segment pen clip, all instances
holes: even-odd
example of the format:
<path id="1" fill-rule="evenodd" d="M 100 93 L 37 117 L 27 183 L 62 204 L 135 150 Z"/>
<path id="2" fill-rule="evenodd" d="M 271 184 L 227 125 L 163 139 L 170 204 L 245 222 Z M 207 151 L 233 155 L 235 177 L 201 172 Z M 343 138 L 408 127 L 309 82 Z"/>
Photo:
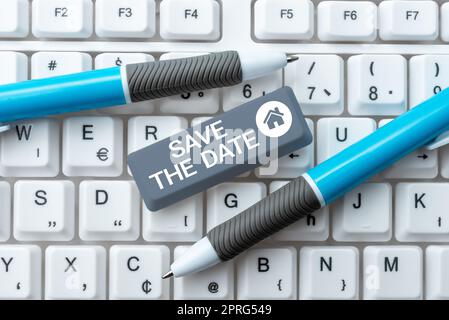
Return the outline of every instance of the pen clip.
<path id="1" fill-rule="evenodd" d="M 7 131 L 11 129 L 11 125 L 10 124 L 6 124 L 0 123 L 0 133 L 2 133 Z"/>
<path id="2" fill-rule="evenodd" d="M 449 131 L 445 131 L 447 132 L 444 132 L 438 136 L 428 144 L 424 147 L 428 150 L 433 150 L 449 144 Z"/>

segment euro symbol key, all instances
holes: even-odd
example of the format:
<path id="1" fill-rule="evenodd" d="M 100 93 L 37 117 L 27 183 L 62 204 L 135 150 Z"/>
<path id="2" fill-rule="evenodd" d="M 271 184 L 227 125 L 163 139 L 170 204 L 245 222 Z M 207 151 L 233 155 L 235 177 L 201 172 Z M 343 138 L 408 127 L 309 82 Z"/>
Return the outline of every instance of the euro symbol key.
<path id="1" fill-rule="evenodd" d="M 109 158 L 108 153 L 109 155 L 109 150 L 107 148 L 103 147 L 97 151 L 97 157 L 99 160 L 104 162 L 108 160 Z"/>

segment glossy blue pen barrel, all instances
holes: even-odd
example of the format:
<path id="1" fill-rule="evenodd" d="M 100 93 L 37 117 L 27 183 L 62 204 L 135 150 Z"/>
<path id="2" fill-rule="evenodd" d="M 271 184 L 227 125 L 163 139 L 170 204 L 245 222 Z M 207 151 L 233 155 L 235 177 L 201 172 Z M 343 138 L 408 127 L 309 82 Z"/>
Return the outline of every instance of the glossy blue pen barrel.
<path id="1" fill-rule="evenodd" d="M 127 102 L 124 93 L 120 67 L 105 69 L 35 80 L 0 86 L 0 122 L 8 122 L 23 119 L 35 118 L 50 115 L 84 110 L 125 104 Z"/>
<path id="2" fill-rule="evenodd" d="M 358 185 L 358 184 L 381 171 L 414 150 L 430 142 L 449 128 L 449 88 L 419 105 L 395 119 L 368 136 L 308 171 L 308 175 L 312 178 L 322 195 L 326 204 L 332 201 Z"/>

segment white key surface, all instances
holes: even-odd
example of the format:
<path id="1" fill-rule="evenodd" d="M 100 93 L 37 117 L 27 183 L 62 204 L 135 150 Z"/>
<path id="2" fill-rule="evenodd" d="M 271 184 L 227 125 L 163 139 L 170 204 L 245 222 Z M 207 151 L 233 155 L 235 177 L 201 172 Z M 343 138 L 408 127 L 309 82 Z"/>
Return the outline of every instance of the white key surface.
<path id="1" fill-rule="evenodd" d="M 146 241 L 164 241 L 168 242 L 181 241 L 197 241 L 201 239 L 203 230 L 203 205 L 202 194 L 200 193 L 163 209 L 153 212 L 146 208 L 145 203 L 142 204 L 143 208 L 142 218 L 143 230 L 142 229 L 143 237 Z"/>
<path id="2" fill-rule="evenodd" d="M 68 241 L 73 239 L 75 222 L 75 187 L 73 181 L 53 180 L 20 180 L 15 183 L 14 190 L 14 237 L 20 241 Z"/>
<path id="3" fill-rule="evenodd" d="M 32 31 L 34 36 L 40 38 L 88 38 L 92 34 L 93 28 L 93 5 L 92 0 L 33 0 L 32 5 Z"/>
<path id="4" fill-rule="evenodd" d="M 354 247 L 304 247 L 300 249 L 299 266 L 299 279 L 300 285 L 299 298 L 304 300 L 317 299 L 321 300 L 328 299 L 334 300 L 339 299 L 358 299 L 358 293 L 359 270 L 358 250 Z"/>
<path id="5" fill-rule="evenodd" d="M 422 248 L 414 246 L 369 246 L 364 249 L 363 283 L 364 289 L 364 299 L 368 300 L 381 299 L 379 300 L 394 299 L 421 299 L 423 292 L 423 259 Z"/>
<path id="6" fill-rule="evenodd" d="M 311 0 L 257 0 L 254 6 L 254 33 L 257 38 L 263 40 L 308 40 L 313 36 L 314 30 L 314 6 Z"/>
<path id="7" fill-rule="evenodd" d="M 348 58 L 348 109 L 351 114 L 356 115 L 398 115 L 406 111 L 407 107 L 407 63 L 404 57 L 397 55 L 359 55 Z"/>
<path id="8" fill-rule="evenodd" d="M 37 79 L 82 72 L 92 70 L 92 59 L 89 54 L 77 52 L 37 52 L 31 56 L 31 79 Z"/>
<path id="9" fill-rule="evenodd" d="M 115 245 L 110 248 L 109 269 L 109 298 L 114 300 L 123 299 L 127 300 L 142 299 L 169 299 L 169 288 L 170 282 L 162 279 L 161 275 L 168 270 L 170 259 L 170 250 L 165 246 L 160 245 L 142 246 L 133 246 Z"/>
<path id="10" fill-rule="evenodd" d="M 387 241 L 391 239 L 392 235 L 392 188 L 390 184 L 386 183 L 365 183 L 356 188 L 356 189 L 345 194 L 342 199 L 337 200 L 336 205 L 334 205 L 333 224 L 333 236 L 336 241 Z"/>
<path id="11" fill-rule="evenodd" d="M 33 245 L 0 245 L 0 284 L 0 299 L 41 299 L 42 276 L 41 275 L 42 255 L 40 247 Z"/>
<path id="12" fill-rule="evenodd" d="M 14 125 L 10 131 L 0 134 L 0 174 L 4 176 L 33 177 L 54 177 L 59 174 L 60 159 L 59 144 L 60 134 L 59 123 L 51 119 L 45 119 L 19 123 Z"/>
<path id="13" fill-rule="evenodd" d="M 11 213 L 11 189 L 8 183 L 4 181 L 0 181 L 0 242 L 7 241 L 10 237 Z"/>
<path id="14" fill-rule="evenodd" d="M 211 268 L 185 277 L 175 278 L 174 281 L 174 299 L 179 299 L 210 300 L 214 299 L 227 300 L 234 298 L 234 261 L 227 261 Z M 186 246 L 177 246 L 174 251 L 174 259 L 177 259 L 190 247 Z"/>
<path id="15" fill-rule="evenodd" d="M 65 119 L 63 125 L 63 173 L 68 176 L 85 176 L 102 177 L 109 176 L 113 177 L 121 174 L 123 167 L 123 124 L 121 119 L 117 117 L 89 117 L 73 117 Z"/>
<path id="16" fill-rule="evenodd" d="M 426 249 L 425 275 L 426 295 L 426 299 L 431 300 L 445 300 L 449 299 L 449 271 L 447 267 L 449 263 L 449 246 L 428 246 Z"/>
<path id="17" fill-rule="evenodd" d="M 372 41 L 376 39 L 377 35 L 377 8 L 376 4 L 370 1 L 324 1 L 319 4 L 317 9 L 318 21 L 318 36 L 320 40 L 325 41 Z"/>
<path id="18" fill-rule="evenodd" d="M 220 10 L 218 2 L 214 0 L 164 0 L 160 6 L 160 33 L 162 38 L 168 40 L 217 40 L 220 35 L 220 27 L 219 20 Z"/>
<path id="19" fill-rule="evenodd" d="M 395 225 L 395 232 L 396 238 L 400 241 L 412 242 L 417 241 L 449 241 L 449 215 L 446 210 L 440 208 L 444 208 L 449 190 L 449 184 L 445 183 L 399 183 L 396 188 Z"/>
<path id="20" fill-rule="evenodd" d="M 294 63 L 288 64 L 285 70 L 285 81 L 286 85 L 291 86 L 294 90 L 302 110 L 305 115 L 338 115 L 343 112 L 344 90 L 344 63 L 342 58 L 336 55 L 296 55 L 299 59 Z"/>
<path id="21" fill-rule="evenodd" d="M 1 69 L 0 78 L 0 84 L 8 84 L 28 80 L 28 58 L 25 54 L 16 52 L 0 52 L 0 71 Z"/>
<path id="22" fill-rule="evenodd" d="M 291 247 L 284 247 L 280 248 L 272 248 L 250 249 L 239 258 L 237 262 L 237 298 L 240 300 L 255 299 L 286 299 L 293 300 L 297 298 L 297 252 L 295 248 Z"/>
<path id="23" fill-rule="evenodd" d="M 382 1 L 379 5 L 379 35 L 382 40 L 434 40 L 438 37 L 439 29 L 439 18 L 438 5 L 436 1 Z"/>
<path id="24" fill-rule="evenodd" d="M 449 40 L 449 4 L 448 2 L 444 2 L 441 6 L 440 11 L 442 12 L 440 13 L 441 19 L 441 37 L 443 41 L 448 42 Z"/>
<path id="25" fill-rule="evenodd" d="M 96 13 L 95 18 L 96 22 L 95 27 L 96 33 L 99 37 L 136 38 L 150 38 L 154 36 L 156 28 L 156 8 L 154 0 L 97 0 L 95 4 Z"/>
<path id="26" fill-rule="evenodd" d="M 22 38 L 27 36 L 29 32 L 29 24 L 30 20 L 29 11 L 29 0 L 9 0 L 2 2 L 2 9 L 0 12 L 0 38 Z"/>
<path id="27" fill-rule="evenodd" d="M 137 187 L 133 181 L 82 181 L 79 187 L 79 227 L 80 239 L 88 241 L 115 240 L 116 241 L 128 241 L 137 240 L 140 233 L 140 199 Z"/>
<path id="28" fill-rule="evenodd" d="M 49 300 L 62 299 L 66 300 L 69 299 L 105 299 L 106 295 L 106 252 L 104 248 L 100 246 L 50 246 L 46 248 L 45 257 L 45 298 Z"/>

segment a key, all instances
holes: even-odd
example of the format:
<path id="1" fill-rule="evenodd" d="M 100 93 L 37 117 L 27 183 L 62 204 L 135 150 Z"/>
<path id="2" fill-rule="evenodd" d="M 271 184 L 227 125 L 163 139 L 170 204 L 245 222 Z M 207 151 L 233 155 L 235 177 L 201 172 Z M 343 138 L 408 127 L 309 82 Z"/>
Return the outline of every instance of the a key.
<path id="1" fill-rule="evenodd" d="M 217 40 L 220 36 L 220 10 L 218 2 L 214 0 L 164 0 L 160 6 L 160 33 L 162 38 L 168 40 Z"/>
<path id="2" fill-rule="evenodd" d="M 381 174 L 387 178 L 413 178 L 417 179 L 434 178 L 438 175 L 438 149 L 428 150 L 425 148 L 421 148 L 408 154 L 403 158 L 392 165 Z M 379 121 L 379 128 L 392 120 L 393 119 L 388 119 Z"/>
<path id="3" fill-rule="evenodd" d="M 317 125 L 317 162 L 320 163 L 358 141 L 376 130 L 376 123 L 374 120 L 367 118 L 323 118 L 318 120 Z"/>
<path id="4" fill-rule="evenodd" d="M 359 267 L 358 250 L 354 247 L 304 247 L 300 249 L 299 281 L 300 285 L 299 298 L 305 300 L 317 299 L 321 300 L 328 299 L 334 300 L 341 299 L 358 299 L 358 293 Z"/>
<path id="5" fill-rule="evenodd" d="M 431 300 L 445 300 L 449 299 L 449 271 L 447 267 L 449 264 L 449 246 L 429 246 L 426 248 L 425 273 L 426 299 Z"/>
<path id="6" fill-rule="evenodd" d="M 414 246 L 369 246 L 364 249 L 363 283 L 365 300 L 372 300 L 377 299 L 381 300 L 392 299 L 421 299 L 423 290 L 422 278 L 423 276 L 423 265 L 422 248 Z"/>
<path id="7" fill-rule="evenodd" d="M 11 211 L 11 194 L 10 185 L 4 181 L 0 181 L 0 242 L 7 241 L 10 237 L 10 233 Z"/>
<path id="8" fill-rule="evenodd" d="M 297 253 L 295 248 L 291 247 L 284 247 L 280 248 L 271 248 L 251 249 L 241 256 L 237 262 L 237 299 L 241 300 L 254 299 L 289 299 L 293 300 L 297 298 Z"/>
<path id="9" fill-rule="evenodd" d="M 112 176 L 110 177 L 118 176 L 122 173 L 123 165 L 123 124 L 120 118 L 113 117 L 73 117 L 64 119 L 63 130 L 63 173 L 68 176 L 91 176 L 95 177 Z"/>
<path id="10" fill-rule="evenodd" d="M 91 36 L 93 29 L 93 5 L 91 0 L 33 0 L 32 5 L 32 32 L 35 37 L 42 38 L 87 38 Z"/>
<path id="11" fill-rule="evenodd" d="M 106 295 L 106 252 L 104 248 L 100 246 L 50 246 L 46 248 L 45 257 L 45 297 L 47 300 L 62 299 L 84 299 L 88 300 L 97 299 L 105 299 Z"/>
<path id="12" fill-rule="evenodd" d="M 449 184 L 445 183 L 399 183 L 396 188 L 395 223 L 395 232 L 396 238 L 400 241 L 449 241 L 449 214 L 446 210 L 442 210 L 445 206 L 449 189 Z"/>
<path id="13" fill-rule="evenodd" d="M 321 41 L 374 41 L 377 36 L 377 7 L 373 2 L 367 1 L 323 1 L 318 6 L 318 36 Z"/>
<path id="14" fill-rule="evenodd" d="M 311 0 L 257 0 L 254 6 L 254 33 L 257 38 L 263 40 L 308 40 L 313 36 L 314 30 L 314 6 Z"/>
<path id="15" fill-rule="evenodd" d="M 62 75 L 92 70 L 92 59 L 89 54 L 77 52 L 39 52 L 32 55 L 31 60 L 31 76 L 33 79 L 37 79 L 57 76 Z"/>
<path id="16" fill-rule="evenodd" d="M 16 52 L 0 52 L 0 71 L 1 69 L 0 78 L 0 85 L 14 83 L 22 81 L 28 80 L 28 58 L 25 54 Z M 0 11 L 0 14 L 4 11 Z M 0 23 L 2 21 L 0 17 Z"/>
<path id="17" fill-rule="evenodd" d="M 213 89 L 202 91 L 182 94 L 181 96 L 169 97 L 160 100 L 160 110 L 165 113 L 194 114 L 209 114 L 216 113 L 219 108 L 219 89 Z M 159 60 L 165 60 L 183 58 L 201 55 L 204 53 L 166 53 L 161 56 Z"/>
<path id="18" fill-rule="evenodd" d="M 387 241 L 391 239 L 392 233 L 392 189 L 390 184 L 384 183 L 366 183 L 347 193 L 342 199 L 338 200 L 334 207 L 333 222 L 333 236 L 336 241 Z"/>
<path id="19" fill-rule="evenodd" d="M 234 298 L 234 261 L 227 261 L 204 271 L 179 278 L 175 278 L 174 283 L 174 299 L 183 300 L 189 299 L 198 300 L 210 300 L 214 299 L 229 300 Z M 179 246 L 175 248 L 174 255 L 175 260 L 181 256 L 189 247 L 187 246 Z"/>
<path id="20" fill-rule="evenodd" d="M 140 231 L 140 197 L 135 183 L 131 181 L 82 181 L 79 188 L 80 195 L 79 212 L 79 231 L 81 240 L 93 241 L 106 240 L 129 241 L 135 240 L 139 237 Z"/>
<path id="21" fill-rule="evenodd" d="M 224 111 L 228 111 L 244 103 L 266 94 L 267 94 L 278 89 L 282 86 L 282 71 L 278 70 L 271 74 L 257 79 L 246 82 L 230 87 L 223 89 L 223 107 Z"/>
<path id="22" fill-rule="evenodd" d="M 73 182 L 69 181 L 58 181 L 54 180 L 44 181 L 20 180 L 15 183 L 14 190 L 14 237 L 20 241 L 68 241 L 72 239 L 74 235 L 75 213 L 75 188 Z"/>
<path id="23" fill-rule="evenodd" d="M 10 0 L 8 1 L 2 1 L 2 9 L 0 12 L 0 38 L 22 38 L 27 36 L 29 32 L 29 0 Z"/>
<path id="24" fill-rule="evenodd" d="M 438 18 L 439 20 L 438 4 L 434 1 L 382 1 L 379 5 L 379 35 L 382 40 L 414 40 L 418 41 L 429 40 L 434 40 L 438 37 L 439 25 Z"/>
<path id="25" fill-rule="evenodd" d="M 223 183 L 208 190 L 207 193 L 207 230 L 211 229 L 217 225 L 231 218 L 249 207 L 266 196 L 266 188 L 264 183 Z"/>
<path id="26" fill-rule="evenodd" d="M 344 63 L 341 57 L 334 55 L 298 55 L 299 60 L 292 64 L 287 65 L 285 72 L 285 83 L 293 88 L 301 106 L 301 109 L 305 115 L 338 115 L 343 112 L 344 90 Z"/>
<path id="27" fill-rule="evenodd" d="M 404 57 L 397 55 L 358 55 L 348 58 L 348 109 L 351 114 L 356 115 L 398 115 L 407 110 L 407 63 Z"/>
<path id="28" fill-rule="evenodd" d="M 180 241 L 196 241 L 201 238 L 203 229 L 203 199 L 201 193 L 154 212 L 150 211 L 143 203 L 143 231 L 143 238 L 147 241 L 165 241 L 169 242 Z"/>
<path id="29" fill-rule="evenodd" d="M 272 238 L 278 241 L 323 241 L 329 238 L 329 212 L 328 207 L 324 207 L 312 215 L 309 215 L 276 233 Z M 287 181 L 273 181 L 270 185 L 270 193 L 272 193 L 288 183 Z"/>
<path id="30" fill-rule="evenodd" d="M 0 299 L 40 299 L 42 282 L 41 277 L 41 250 L 38 246 L 32 245 L 0 245 Z"/>
<path id="31" fill-rule="evenodd" d="M 138 53 L 103 53 L 95 56 L 95 68 L 100 69 L 120 66 L 124 66 L 128 64 L 144 62 L 150 62 L 154 61 L 154 57 L 150 54 Z M 153 100 L 149 100 L 115 107 L 99 109 L 96 111 L 100 113 L 123 114 L 148 114 L 154 112 L 154 104 Z"/>
<path id="32" fill-rule="evenodd" d="M 261 167 L 256 170 L 256 176 L 261 177 L 267 176 L 271 178 L 295 178 L 299 176 L 306 171 L 312 167 L 314 163 L 314 144 L 312 143 L 308 145 L 279 159 L 272 161 L 270 166 L 266 167 Z M 313 135 L 314 130 L 314 126 L 313 122 L 309 119 L 305 119 Z"/>
<path id="33" fill-rule="evenodd" d="M 409 78 L 410 94 L 410 107 L 412 108 L 436 94 L 437 94 L 449 86 L 449 56 L 445 55 L 418 55 L 420 56 L 415 56 L 410 59 L 410 74 Z"/>
<path id="34" fill-rule="evenodd" d="M 59 126 L 58 121 L 47 119 L 18 123 L 12 126 L 12 129 L 0 135 L 0 174 L 4 176 L 31 177 L 53 177 L 59 174 Z"/>
<path id="35" fill-rule="evenodd" d="M 160 245 L 142 246 L 128 246 L 116 245 L 111 247 L 110 252 L 109 268 L 110 272 L 109 277 L 109 298 L 114 300 L 119 299 L 133 300 L 138 299 L 169 299 L 169 288 L 170 282 L 165 280 L 161 279 L 161 275 L 169 268 L 170 256 L 170 250 L 165 246 Z"/>
<path id="36" fill-rule="evenodd" d="M 156 28 L 156 15 L 155 0 L 97 0 L 95 5 L 96 15 L 96 23 L 95 27 L 96 33 L 99 37 L 124 38 L 150 38 L 154 36 Z"/>

